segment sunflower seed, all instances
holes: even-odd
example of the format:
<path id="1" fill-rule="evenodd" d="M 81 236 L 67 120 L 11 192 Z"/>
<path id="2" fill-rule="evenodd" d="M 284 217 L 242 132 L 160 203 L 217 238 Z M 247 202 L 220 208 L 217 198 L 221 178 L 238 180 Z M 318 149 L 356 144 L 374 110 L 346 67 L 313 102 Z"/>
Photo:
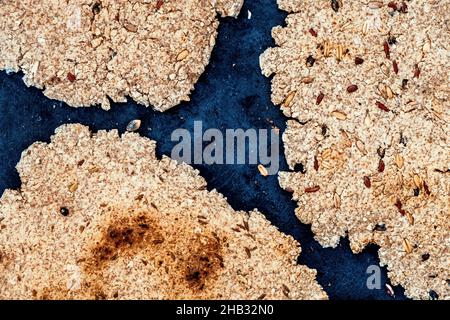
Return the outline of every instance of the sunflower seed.
<path id="1" fill-rule="evenodd" d="M 179 61 L 181 61 L 187 58 L 189 54 L 189 52 L 186 48 L 185 50 L 181 51 L 177 56 L 176 60 Z"/>
<path id="2" fill-rule="evenodd" d="M 138 29 L 138 27 L 128 22 L 126 22 L 124 23 L 124 27 L 127 31 L 131 32 L 136 33 Z"/>
<path id="3" fill-rule="evenodd" d="M 336 12 L 338 12 L 342 5 L 342 0 L 331 0 L 331 5 L 332 9 Z"/>
<path id="4" fill-rule="evenodd" d="M 332 116 L 339 120 L 345 120 L 347 119 L 347 115 L 344 113 L 340 111 L 333 111 L 332 113 L 331 111 L 331 116 Z"/>
<path id="5" fill-rule="evenodd" d="M 137 120 L 133 120 L 127 125 L 126 130 L 129 132 L 134 132 L 138 130 L 140 130 L 139 129 L 141 125 L 141 120 L 135 119 Z"/>
<path id="6" fill-rule="evenodd" d="M 423 186 L 425 193 L 429 196 L 431 193 L 428 186 L 426 182 L 423 182 Z"/>
<path id="7" fill-rule="evenodd" d="M 403 240 L 403 245 L 405 252 L 409 254 L 410 253 L 412 253 L 413 249 L 413 248 L 409 240 L 405 238 Z"/>
<path id="8" fill-rule="evenodd" d="M 341 205 L 341 199 L 339 195 L 335 193 L 333 198 L 334 202 L 334 206 L 339 209 Z"/>

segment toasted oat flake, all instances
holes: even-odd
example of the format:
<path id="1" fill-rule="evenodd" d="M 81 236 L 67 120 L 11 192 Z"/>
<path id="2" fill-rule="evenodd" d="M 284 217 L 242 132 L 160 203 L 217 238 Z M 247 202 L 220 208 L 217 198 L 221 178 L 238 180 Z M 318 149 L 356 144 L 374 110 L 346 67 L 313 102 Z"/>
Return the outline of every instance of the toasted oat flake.
<path id="1" fill-rule="evenodd" d="M 316 239 L 326 246 L 336 246 L 342 236 L 348 234 L 352 251 L 359 252 L 370 243 L 378 244 L 381 265 L 387 265 L 391 282 L 395 285 L 403 285 L 408 297 L 426 299 L 432 289 L 443 299 L 450 299 L 450 291 L 446 282 L 450 277 L 448 262 L 450 258 L 449 242 L 450 216 L 448 197 L 450 186 L 450 177 L 443 168 L 450 168 L 450 139 L 449 133 L 450 113 L 448 79 L 450 43 L 447 14 L 450 10 L 450 3 L 445 0 L 397 2 L 395 6 L 386 1 L 368 1 L 346 0 L 336 13 L 328 1 L 303 0 L 278 0 L 280 8 L 289 12 L 285 27 L 275 27 L 272 32 L 277 47 L 270 48 L 261 55 L 260 59 L 263 75 L 272 76 L 272 99 L 275 104 L 281 104 L 289 92 L 296 91 L 295 103 L 281 111 L 289 118 L 283 139 L 287 161 L 290 169 L 302 162 L 307 172 L 279 172 L 280 186 L 290 189 L 298 205 L 296 214 L 301 221 L 311 225 Z M 310 54 L 317 58 L 312 69 L 303 63 Z M 304 192 L 312 185 L 320 185 L 320 192 Z M 431 253 L 425 265 L 419 255 L 425 252 Z M 313 105 L 321 91 L 327 98 Z M 304 31 L 312 25 L 318 37 Z M 333 194 L 340 194 L 340 205 L 336 206 Z M 303 84 L 304 77 L 315 79 L 310 84 Z M 325 150 L 336 150 L 331 158 Z M 384 226 L 382 232 L 373 226 Z M 417 243 L 417 250 L 411 245 Z"/>
<path id="2" fill-rule="evenodd" d="M 79 107 L 99 105 L 106 110 L 110 108 L 110 100 L 117 102 L 126 102 L 128 96 L 140 104 L 163 111 L 189 100 L 189 95 L 208 62 L 216 39 L 218 24 L 217 15 L 237 17 L 244 0 L 155 0 L 149 1 L 75 0 L 68 1 L 50 0 L 1 1 L 0 10 L 0 70 L 23 71 L 25 84 L 42 89 L 47 97 L 65 102 L 72 107 Z"/>

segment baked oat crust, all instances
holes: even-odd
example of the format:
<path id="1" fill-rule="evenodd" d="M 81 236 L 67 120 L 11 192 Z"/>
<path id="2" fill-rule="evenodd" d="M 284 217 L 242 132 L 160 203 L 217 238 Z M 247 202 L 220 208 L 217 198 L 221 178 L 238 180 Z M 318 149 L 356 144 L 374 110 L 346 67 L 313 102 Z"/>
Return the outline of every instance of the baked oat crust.
<path id="1" fill-rule="evenodd" d="M 382 265 L 387 265 L 391 282 L 405 286 L 408 297 L 427 299 L 435 293 L 442 299 L 449 299 L 449 240 L 450 221 L 449 198 L 450 191 L 449 176 L 450 161 L 449 120 L 450 116 L 448 80 L 450 75 L 448 13 L 450 9 L 449 1 L 312 1 L 278 0 L 280 8 L 289 12 L 286 27 L 275 27 L 272 33 L 278 47 L 268 49 L 261 57 L 261 69 L 266 76 L 272 76 L 272 99 L 290 119 L 283 137 L 287 162 L 292 170 L 296 164 L 303 163 L 307 173 L 283 172 L 279 175 L 280 185 L 293 193 L 293 199 L 299 203 L 295 213 L 303 223 L 311 224 L 317 240 L 324 246 L 336 246 L 342 236 L 348 235 L 353 252 L 360 252 L 369 242 L 380 245 L 379 255 Z"/>
<path id="2" fill-rule="evenodd" d="M 17 167 L 22 181 L 21 190 L 6 190 L 0 201 L 0 299 L 7 299 L 287 299 L 326 299 L 327 295 L 315 281 L 316 271 L 297 264 L 300 246 L 292 237 L 282 234 L 259 212 L 235 212 L 219 192 L 206 190 L 206 182 L 193 168 L 164 157 L 159 161 L 155 155 L 155 142 L 134 133 L 127 133 L 119 137 L 118 131 L 91 133 L 87 127 L 80 125 L 67 125 L 58 128 L 50 143 L 35 143 L 25 151 Z"/>
<path id="3" fill-rule="evenodd" d="M 217 14 L 237 17 L 244 0 L 150 0 L 146 1 L 130 0 L 4 0 L 0 7 L 0 70 L 23 71 L 25 84 L 44 90 L 44 94 L 50 98 L 63 101 L 73 107 L 100 105 L 105 109 L 110 109 L 110 101 L 125 102 L 128 96 L 144 106 L 152 105 L 156 110 L 164 111 L 189 99 L 189 95 L 208 62 L 216 40 L 218 23 Z"/>

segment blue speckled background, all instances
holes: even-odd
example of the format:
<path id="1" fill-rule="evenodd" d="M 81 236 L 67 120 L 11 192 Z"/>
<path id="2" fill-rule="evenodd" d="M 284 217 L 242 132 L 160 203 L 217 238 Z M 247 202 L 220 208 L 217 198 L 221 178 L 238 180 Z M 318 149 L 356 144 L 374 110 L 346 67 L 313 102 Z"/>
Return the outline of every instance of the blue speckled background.
<path id="1" fill-rule="evenodd" d="M 95 130 L 118 128 L 122 133 L 130 120 L 141 119 L 143 123 L 140 133 L 158 142 L 157 155 L 169 155 L 174 144 L 169 140 L 173 129 L 184 128 L 192 131 L 194 120 L 203 120 L 203 128 L 243 128 L 271 128 L 270 120 L 283 131 L 286 119 L 270 100 L 270 80 L 262 75 L 259 66 L 259 55 L 267 48 L 274 45 L 271 36 L 271 28 L 277 25 L 283 25 L 286 14 L 278 9 L 275 0 L 247 0 L 238 19 L 222 19 L 217 43 L 209 65 L 198 83 L 189 103 L 185 103 L 162 114 L 130 102 L 126 104 L 114 104 L 108 113 L 99 108 L 79 109 L 71 108 L 62 103 L 48 99 L 38 89 L 26 87 L 21 80 L 22 74 L 6 75 L 5 71 L 0 73 L 0 194 L 7 188 L 19 188 L 20 182 L 15 166 L 20 159 L 21 152 L 35 141 L 48 141 L 56 127 L 66 123 L 81 123 Z M 384 268 L 382 277 L 383 289 L 370 291 L 366 286 L 366 270 L 369 265 L 378 264 L 377 248 L 373 246 L 358 255 L 351 254 L 347 239 L 343 239 L 337 249 L 324 249 L 314 240 L 310 227 L 299 223 L 294 214 L 295 205 L 290 199 L 290 195 L 279 187 L 276 176 L 262 177 L 254 165 L 201 165 L 196 167 L 207 180 L 210 189 L 214 188 L 226 196 L 235 210 L 251 210 L 256 207 L 282 231 L 291 235 L 301 243 L 302 253 L 299 262 L 318 270 L 318 280 L 331 299 L 391 299 L 384 290 L 384 283 L 388 282 Z M 402 287 L 395 287 L 396 299 L 404 299 Z M 280 170 L 288 170 L 283 155 L 281 155 Z M 247 19 L 247 10 L 252 11 L 252 19 Z"/>

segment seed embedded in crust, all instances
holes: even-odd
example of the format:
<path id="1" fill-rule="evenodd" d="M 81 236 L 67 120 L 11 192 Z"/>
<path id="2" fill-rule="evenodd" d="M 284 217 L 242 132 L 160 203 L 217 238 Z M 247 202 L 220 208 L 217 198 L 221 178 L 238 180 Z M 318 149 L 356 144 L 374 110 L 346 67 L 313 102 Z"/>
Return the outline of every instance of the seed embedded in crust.
<path id="1" fill-rule="evenodd" d="M 367 151 L 364 144 L 361 140 L 357 139 L 359 140 L 356 140 L 356 146 L 359 151 L 364 155 L 368 154 L 367 153 Z"/>
<path id="2" fill-rule="evenodd" d="M 434 290 L 430 290 L 429 293 L 430 300 L 439 300 L 439 296 Z"/>
<path id="3" fill-rule="evenodd" d="M 400 9 L 401 14 L 402 13 L 406 13 L 408 12 L 408 8 L 407 4 L 403 1 L 402 5 Z"/>
<path id="4" fill-rule="evenodd" d="M 268 176 L 269 173 L 268 172 L 266 168 L 261 164 L 259 164 L 258 167 L 258 169 L 261 175 L 264 176 Z"/>
<path id="5" fill-rule="evenodd" d="M 428 186 L 426 182 L 423 182 L 423 186 L 425 193 L 429 196 L 431 193 Z"/>
<path id="6" fill-rule="evenodd" d="M 379 156 L 382 160 L 385 156 L 385 149 L 380 146 L 377 150 L 378 157 Z"/>
<path id="7" fill-rule="evenodd" d="M 417 63 L 414 68 L 414 76 L 415 78 L 419 78 L 420 76 L 420 69 Z"/>
<path id="8" fill-rule="evenodd" d="M 317 37 L 318 35 L 316 31 L 312 28 L 311 29 L 310 27 L 309 32 L 313 37 Z"/>
<path id="9" fill-rule="evenodd" d="M 380 9 L 383 5 L 384 4 L 380 1 L 372 1 L 368 3 L 368 7 L 371 9 Z"/>
<path id="10" fill-rule="evenodd" d="M 371 188 L 371 181 L 369 177 L 368 176 L 364 176 L 363 181 L 364 179 L 364 184 L 366 188 Z"/>
<path id="11" fill-rule="evenodd" d="M 288 107 L 289 107 L 293 100 L 296 94 L 296 91 L 291 91 L 293 92 L 290 92 L 286 98 L 283 103 L 283 106 L 287 108 Z"/>
<path id="12" fill-rule="evenodd" d="M 401 169 L 403 167 L 404 163 L 404 162 L 403 158 L 401 154 L 397 154 L 395 157 L 395 162 L 397 166 L 397 167 Z"/>
<path id="13" fill-rule="evenodd" d="M 413 248 L 409 240 L 405 238 L 403 240 L 403 245 L 405 252 L 409 254 L 410 253 L 412 253 L 413 249 Z"/>
<path id="14" fill-rule="evenodd" d="M 348 93 L 352 93 L 358 90 L 358 86 L 354 84 L 351 85 L 347 87 L 347 91 Z"/>
<path id="15" fill-rule="evenodd" d="M 338 12 L 342 4 L 342 0 L 331 0 L 331 8 L 336 12 Z"/>
<path id="16" fill-rule="evenodd" d="M 339 44 L 338 46 L 337 44 L 336 51 L 336 58 L 338 61 L 342 60 L 344 50 L 343 45 Z"/>
<path id="17" fill-rule="evenodd" d="M 420 189 L 422 187 L 422 183 L 423 183 L 421 178 L 417 174 L 413 176 L 413 180 L 416 187 Z"/>
<path id="18" fill-rule="evenodd" d="M 376 231 L 383 232 L 387 230 L 386 225 L 384 224 L 378 224 L 374 227 L 374 231 Z"/>
<path id="19" fill-rule="evenodd" d="M 364 63 L 364 59 L 363 59 L 359 57 L 355 57 L 355 61 L 354 59 L 355 65 L 360 65 Z"/>
<path id="20" fill-rule="evenodd" d="M 69 72 L 67 75 L 67 79 L 71 82 L 75 82 L 76 81 L 76 77 L 73 73 Z"/>
<path id="21" fill-rule="evenodd" d="M 334 203 L 335 208 L 339 209 L 341 205 L 341 199 L 339 195 L 335 193 L 333 197 Z"/>
<path id="22" fill-rule="evenodd" d="M 321 103 L 325 96 L 324 93 L 320 92 L 318 96 L 317 97 L 316 101 L 316 105 L 319 105 Z"/>
<path id="23" fill-rule="evenodd" d="M 312 193 L 316 192 L 320 190 L 320 186 L 315 186 L 311 187 L 305 188 L 305 193 Z"/>
<path id="24" fill-rule="evenodd" d="M 314 163 L 313 165 L 315 170 L 318 171 L 319 169 L 319 163 L 316 155 L 314 158 Z"/>
<path id="25" fill-rule="evenodd" d="M 410 225 L 414 225 L 414 218 L 412 214 L 408 211 L 407 210 L 405 215 Z"/>
<path id="26" fill-rule="evenodd" d="M 308 67 L 312 67 L 314 64 L 316 60 L 312 55 L 309 55 L 306 60 L 306 66 Z"/>
<path id="27" fill-rule="evenodd" d="M 181 51 L 177 56 L 176 60 L 179 61 L 181 61 L 187 58 L 189 54 L 189 52 L 186 48 L 185 50 Z"/>
<path id="28" fill-rule="evenodd" d="M 69 209 L 65 207 L 61 207 L 60 210 L 60 214 L 64 216 L 68 216 L 70 212 L 69 213 Z"/>
<path id="29" fill-rule="evenodd" d="M 407 87 L 409 80 L 407 79 L 403 79 L 402 82 L 402 90 L 406 90 L 407 88 Z"/>
<path id="30" fill-rule="evenodd" d="M 394 60 L 393 63 L 393 68 L 395 73 L 398 74 L 399 71 L 397 62 Z"/>
<path id="31" fill-rule="evenodd" d="M 305 77 L 303 78 L 302 78 L 301 82 L 305 84 L 309 84 L 313 82 L 314 80 L 314 78 L 310 77 Z"/>
<path id="32" fill-rule="evenodd" d="M 396 3 L 392 1 L 388 3 L 388 7 L 394 10 L 394 11 L 398 11 L 396 10 L 398 9 Z"/>
<path id="33" fill-rule="evenodd" d="M 340 111 L 333 111 L 332 113 L 331 111 L 331 116 L 335 117 L 337 119 L 341 120 L 345 120 L 347 119 L 347 115 L 344 113 Z"/>
<path id="34" fill-rule="evenodd" d="M 383 44 L 383 46 L 386 58 L 389 59 L 390 59 L 390 49 L 389 44 L 386 40 Z"/>
<path id="35" fill-rule="evenodd" d="M 430 254 L 426 253 L 421 256 L 422 260 L 422 261 L 426 261 L 430 258 Z"/>
<path id="36" fill-rule="evenodd" d="M 389 284 L 385 284 L 387 294 L 392 297 L 396 296 L 395 295 L 393 288 Z"/>
<path id="37" fill-rule="evenodd" d="M 127 131 L 129 132 L 133 132 L 138 131 L 141 125 L 141 120 L 131 120 L 133 121 L 129 122 L 126 128 Z"/>
<path id="38" fill-rule="evenodd" d="M 378 101 L 377 100 L 376 105 L 379 109 L 383 111 L 388 112 L 391 110 L 387 108 L 386 105 Z"/>
<path id="39" fill-rule="evenodd" d="M 124 28 L 128 31 L 134 33 L 136 33 L 138 29 L 137 26 L 134 25 L 128 22 L 125 22 L 124 24 Z"/>

